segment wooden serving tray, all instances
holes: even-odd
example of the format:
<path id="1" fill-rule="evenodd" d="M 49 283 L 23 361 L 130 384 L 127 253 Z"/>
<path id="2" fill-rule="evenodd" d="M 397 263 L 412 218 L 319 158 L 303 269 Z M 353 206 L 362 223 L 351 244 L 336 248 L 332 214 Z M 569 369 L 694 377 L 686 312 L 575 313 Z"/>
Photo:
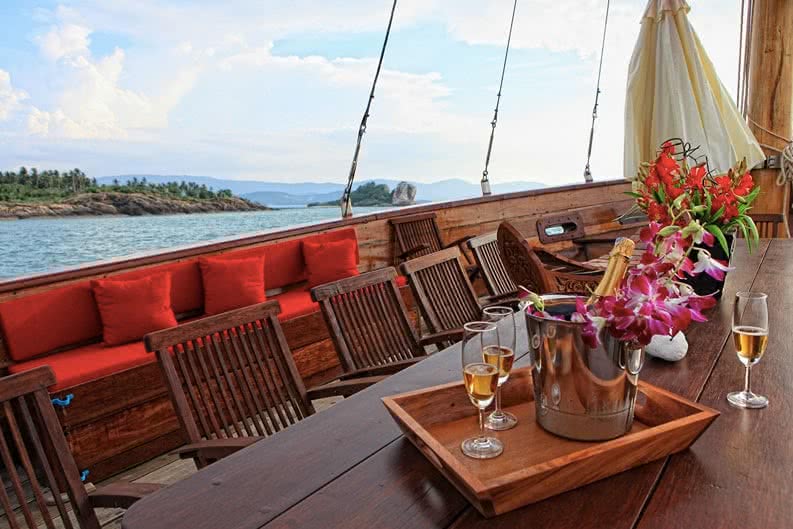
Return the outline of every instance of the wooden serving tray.
<path id="1" fill-rule="evenodd" d="M 461 440 L 477 434 L 476 408 L 470 403 L 461 381 L 384 398 L 383 402 L 406 436 L 459 491 L 486 517 L 491 517 L 610 476 L 688 448 L 720 413 L 646 383 L 640 382 L 633 427 L 627 435 L 606 442 L 587 442 L 568 440 L 547 432 L 536 423 L 530 368 L 516 369 L 502 390 L 502 406 L 517 416 L 520 424 L 511 430 L 490 433 L 504 442 L 504 452 L 497 458 L 482 461 L 465 457 L 460 448 Z"/>

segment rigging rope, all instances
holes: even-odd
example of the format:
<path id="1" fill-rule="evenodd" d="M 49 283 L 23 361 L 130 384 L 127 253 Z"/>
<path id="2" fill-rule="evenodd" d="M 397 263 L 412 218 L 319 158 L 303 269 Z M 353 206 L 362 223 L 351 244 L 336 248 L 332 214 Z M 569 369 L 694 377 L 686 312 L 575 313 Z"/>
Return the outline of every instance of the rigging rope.
<path id="1" fill-rule="evenodd" d="M 595 98 L 592 114 L 592 120 L 587 155 L 587 159 L 584 171 L 585 182 L 592 183 L 593 179 L 590 167 L 590 163 L 593 145 L 595 125 L 597 117 L 597 112 L 599 101 L 602 68 L 604 55 L 608 21 L 610 9 L 610 0 L 608 0 L 605 15 L 602 41 L 597 80 Z"/>
<path id="2" fill-rule="evenodd" d="M 491 156 L 494 139 L 494 135 L 497 123 L 498 113 L 508 57 L 516 12 L 517 0 L 514 0 L 513 7 L 504 57 L 499 87 L 497 95 L 497 100 L 491 125 L 491 132 L 489 140 L 484 169 L 482 175 L 481 186 L 483 196 L 491 195 L 491 191 L 488 176 L 488 168 Z"/>
<path id="3" fill-rule="evenodd" d="M 397 4 L 397 0 L 394 0 L 391 11 L 380 55 L 368 100 L 359 128 L 356 145 L 347 183 L 343 193 L 341 201 L 342 217 L 346 218 L 352 216 L 352 211 L 351 194 L 363 137 L 365 133 L 370 112 L 371 105 L 374 98 L 375 90 L 383 62 L 388 41 Z"/>

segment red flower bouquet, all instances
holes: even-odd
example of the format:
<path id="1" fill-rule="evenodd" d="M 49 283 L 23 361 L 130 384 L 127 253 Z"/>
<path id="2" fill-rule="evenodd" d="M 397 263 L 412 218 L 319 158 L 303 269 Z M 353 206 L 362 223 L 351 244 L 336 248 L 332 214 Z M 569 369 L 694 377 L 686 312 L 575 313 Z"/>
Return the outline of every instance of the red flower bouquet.
<path id="1" fill-rule="evenodd" d="M 650 220 L 665 226 L 679 226 L 682 230 L 694 222 L 713 236 L 728 256 L 729 248 L 725 235 L 740 231 L 752 250 L 759 238 L 757 228 L 747 212 L 760 192 L 760 187 L 755 187 L 751 174 L 747 169 L 744 159 L 724 174 L 714 175 L 707 170 L 707 161 L 700 163 L 690 154 L 696 151 L 680 140 L 670 140 L 663 144 L 657 159 L 653 162 L 642 164 L 629 194 L 635 198 L 637 206 L 647 214 Z"/>

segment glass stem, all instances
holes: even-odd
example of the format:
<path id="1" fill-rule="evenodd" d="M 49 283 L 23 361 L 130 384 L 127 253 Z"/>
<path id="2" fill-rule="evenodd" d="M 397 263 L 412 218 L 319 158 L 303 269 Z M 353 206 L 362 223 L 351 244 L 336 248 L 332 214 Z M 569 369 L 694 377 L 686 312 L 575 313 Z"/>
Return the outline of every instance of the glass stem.
<path id="1" fill-rule="evenodd" d="M 501 386 L 498 386 L 496 390 L 495 403 L 495 414 L 500 414 L 501 410 Z"/>
<path id="2" fill-rule="evenodd" d="M 746 365 L 745 376 L 745 383 L 744 392 L 746 393 L 750 393 L 750 380 L 751 366 Z"/>
<path id="3" fill-rule="evenodd" d="M 486 437 L 485 424 L 485 410 L 479 407 L 479 440 L 484 441 Z"/>

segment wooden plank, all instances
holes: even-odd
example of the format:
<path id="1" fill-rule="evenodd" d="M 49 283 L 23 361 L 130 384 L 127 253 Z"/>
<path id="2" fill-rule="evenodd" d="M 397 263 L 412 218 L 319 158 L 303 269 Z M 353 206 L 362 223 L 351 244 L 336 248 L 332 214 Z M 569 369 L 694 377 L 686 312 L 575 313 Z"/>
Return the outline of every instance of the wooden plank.
<path id="1" fill-rule="evenodd" d="M 791 500 L 791 470 L 793 466 L 793 446 L 790 442 L 790 435 L 793 430 L 793 395 L 790 390 L 790 381 L 793 377 L 793 345 L 789 338 L 790 315 L 793 311 L 793 291 L 790 287 L 790 279 L 793 275 L 793 240 L 773 240 L 751 290 L 768 293 L 770 334 L 767 352 L 760 363 L 753 367 L 753 390 L 770 398 L 769 408 L 761 410 L 741 410 L 733 408 L 726 402 L 726 393 L 743 388 L 743 366 L 737 360 L 732 342 L 728 341 L 721 350 L 721 355 L 700 401 L 721 411 L 721 416 L 690 451 L 673 457 L 639 524 L 639 529 L 662 528 L 722 528 L 727 520 L 735 527 L 789 528 L 793 515 L 793 504 Z"/>
<path id="2" fill-rule="evenodd" d="M 460 375 L 459 346 L 455 346 L 436 354 L 372 387 L 267 439 L 209 466 L 196 475 L 136 504 L 126 513 L 124 527 L 149 529 L 188 527 L 192 529 L 215 528 L 260 527 L 315 491 L 338 477 L 399 437 L 400 431 L 380 401 L 381 397 L 458 379 Z M 195 506 L 224 504 L 223 508 L 201 513 Z M 527 350 L 525 330 L 519 342 Z M 288 461 L 288 471 L 274 471 Z"/>
<path id="3" fill-rule="evenodd" d="M 178 430 L 179 426 L 169 398 L 164 396 L 144 404 L 76 428 L 68 432 L 66 436 L 70 449 L 75 455 L 76 462 L 81 469 L 88 468 L 99 462 L 169 433 Z"/>

